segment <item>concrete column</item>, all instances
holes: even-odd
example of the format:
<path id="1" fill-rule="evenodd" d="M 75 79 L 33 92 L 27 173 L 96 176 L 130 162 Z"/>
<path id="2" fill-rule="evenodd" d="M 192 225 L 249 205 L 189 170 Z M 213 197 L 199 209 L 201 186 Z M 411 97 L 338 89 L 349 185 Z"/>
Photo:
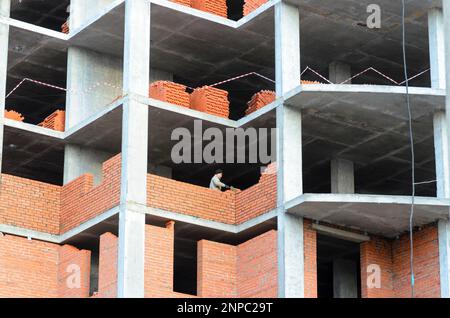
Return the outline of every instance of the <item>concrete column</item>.
<path id="1" fill-rule="evenodd" d="M 126 0 L 125 7 L 125 27 L 123 92 L 128 96 L 123 106 L 122 164 L 121 199 L 119 222 L 118 297 L 144 297 L 144 264 L 145 242 L 145 211 L 147 191 L 148 133 L 148 106 L 137 102 L 132 96 L 136 94 L 147 95 L 149 86 L 150 70 L 150 3 L 145 0 Z"/>
<path id="2" fill-rule="evenodd" d="M 358 274 L 357 265 L 355 261 L 349 260 L 339 259 L 333 260 L 333 293 L 334 298 L 358 298 L 358 284 L 357 280 Z"/>
<path id="3" fill-rule="evenodd" d="M 429 14 L 430 54 L 431 80 L 433 88 L 441 88 L 450 93 L 450 79 L 447 75 L 450 70 L 450 1 L 442 1 L 443 11 L 439 9 L 432 9 Z M 446 99 L 446 109 L 445 113 L 438 113 L 434 115 L 435 153 L 437 188 L 437 196 L 443 198 L 450 198 L 450 188 L 449 184 L 450 174 L 449 136 L 450 110 L 450 96 L 447 92 Z M 441 220 L 438 225 L 439 240 L 440 274 L 441 297 L 446 298 L 450 298 L 450 226 L 449 221 Z"/>
<path id="4" fill-rule="evenodd" d="M 428 18 L 429 44 L 430 67 L 431 79 L 431 84 L 432 88 L 441 89 L 445 89 L 446 85 L 445 58 L 445 46 L 443 13 L 442 9 L 438 8 L 434 8 L 429 11 Z"/>
<path id="5" fill-rule="evenodd" d="M 353 162 L 347 160 L 341 159 L 333 159 L 331 162 L 331 192 L 338 194 L 352 194 L 355 192 L 354 177 L 354 167 Z"/>
<path id="6" fill-rule="evenodd" d="M 277 171 L 278 235 L 278 289 L 279 297 L 304 297 L 304 257 L 303 234 L 303 219 L 286 213 L 285 208 L 285 203 L 303 193 L 302 183 L 302 118 L 300 110 L 287 105 L 282 105 L 277 108 Z M 276 84 L 276 92 L 279 97 L 300 85 L 300 24 L 298 7 L 290 5 L 284 2 L 279 2 L 275 8 Z"/>
<path id="7" fill-rule="evenodd" d="M 329 66 L 329 79 L 332 83 L 336 84 L 340 84 L 345 81 L 352 77 L 351 70 L 351 69 L 350 65 L 341 62 L 335 61 L 333 61 Z M 351 80 L 345 83 L 346 84 L 351 84 Z"/>
<path id="8" fill-rule="evenodd" d="M 5 24 L 0 23 L 0 182 L 1 180 L 1 175 L 3 143 L 3 131 L 5 103 L 6 90 L 7 74 L 8 49 L 9 37 L 9 26 Z M 0 16 L 5 17 L 9 17 L 10 11 L 10 0 L 2 0 L 0 3 Z"/>

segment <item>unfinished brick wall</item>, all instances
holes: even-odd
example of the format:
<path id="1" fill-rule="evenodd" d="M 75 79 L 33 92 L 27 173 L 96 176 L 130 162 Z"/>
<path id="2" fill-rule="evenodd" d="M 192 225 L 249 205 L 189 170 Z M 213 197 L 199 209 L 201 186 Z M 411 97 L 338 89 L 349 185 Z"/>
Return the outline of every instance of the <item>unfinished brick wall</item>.
<path id="1" fill-rule="evenodd" d="M 246 16 L 267 2 L 269 1 L 267 0 L 245 0 L 244 3 L 243 11 L 243 15 Z"/>
<path id="2" fill-rule="evenodd" d="M 275 101 L 276 97 L 276 93 L 273 91 L 263 90 L 253 95 L 251 100 L 250 100 L 247 105 L 248 105 L 246 112 L 246 116 L 264 107 L 265 106 L 270 104 Z"/>
<path id="3" fill-rule="evenodd" d="M 37 125 L 45 128 L 63 132 L 65 131 L 65 111 L 61 110 L 57 110 L 50 115 L 41 122 L 41 123 Z"/>
<path id="4" fill-rule="evenodd" d="M 166 81 L 157 81 L 150 85 L 149 93 L 149 97 L 170 103 L 188 108 L 190 108 L 190 94 L 186 91 L 187 87 L 183 85 L 172 82 Z"/>
<path id="5" fill-rule="evenodd" d="M 154 208 L 195 216 L 210 220 L 231 224 L 235 224 L 235 195 L 233 191 L 222 192 L 213 190 L 203 187 L 177 181 L 154 175 L 148 175 L 147 180 L 148 187 L 147 194 L 147 205 Z"/>
<path id="6" fill-rule="evenodd" d="M 69 245 L 64 245 L 59 248 L 58 282 L 58 295 L 62 298 L 85 298 L 89 297 L 90 287 L 90 270 L 91 252 L 87 250 L 81 250 Z"/>
<path id="7" fill-rule="evenodd" d="M 118 238 L 114 234 L 110 233 L 106 233 L 100 236 L 99 264 L 98 289 L 97 294 L 93 297 L 100 298 L 117 298 L 117 290 L 118 246 Z"/>
<path id="8" fill-rule="evenodd" d="M 12 110 L 5 110 L 4 112 L 4 116 L 5 118 L 21 122 L 23 122 L 25 118 L 22 115 L 22 114 Z"/>
<path id="9" fill-rule="evenodd" d="M 197 276 L 197 289 L 199 297 L 212 298 L 233 298 L 237 297 L 237 266 L 236 262 L 237 258 L 237 249 L 235 246 L 203 240 L 198 243 L 198 250 L 197 255 L 198 259 Z"/>
<path id="10" fill-rule="evenodd" d="M 263 214 L 275 208 L 276 208 L 277 190 L 276 163 L 271 163 L 262 174 L 258 184 L 236 194 L 236 223 L 239 224 L 249 220 L 255 217 Z"/>
<path id="11" fill-rule="evenodd" d="M 69 21 L 66 21 L 61 27 L 61 31 L 62 33 L 69 34 L 70 29 L 69 28 Z"/>
<path id="12" fill-rule="evenodd" d="M 191 6 L 196 9 L 210 13 L 221 16 L 222 17 L 227 18 L 227 5 L 226 0 L 191 0 Z"/>
<path id="13" fill-rule="evenodd" d="M 53 185 L 28 179 L 3 174 L 0 186 L 0 224 L 10 225 L 53 234 L 59 234 L 60 214 L 59 216 L 60 206 L 60 187 Z"/>
<path id="14" fill-rule="evenodd" d="M 304 294 L 305 298 L 318 298 L 317 285 L 317 233 L 312 227 L 312 223 L 310 220 L 304 219 L 304 257 Z"/>
<path id="15" fill-rule="evenodd" d="M 204 86 L 196 89 L 190 94 L 190 105 L 192 109 L 220 117 L 229 118 L 229 107 L 228 92 L 223 90 L 208 86 Z"/>
<path id="16" fill-rule="evenodd" d="M 89 295 L 90 251 L 79 250 L 71 246 L 60 246 L 56 244 L 33 240 L 21 237 L 9 235 L 0 235 L 0 297 L 30 297 L 34 298 L 77 297 L 86 297 Z M 69 276 L 80 273 L 80 287 L 71 283 L 78 283 Z M 78 266 L 77 273 L 73 271 L 75 267 L 68 267 L 71 265 Z"/>
<path id="17" fill-rule="evenodd" d="M 415 279 L 415 293 L 417 298 L 436 298 L 440 297 L 440 277 L 439 254 L 438 229 L 436 225 L 430 225 L 425 227 L 421 230 L 414 233 L 414 257 Z M 407 298 L 411 297 L 410 278 L 410 268 L 409 235 L 402 235 L 399 240 L 393 241 L 392 246 L 394 281 L 394 292 L 395 297 Z"/>
<path id="18" fill-rule="evenodd" d="M 190 7 L 191 7 L 191 0 L 169 0 L 172 2 L 176 3 Z"/>
<path id="19" fill-rule="evenodd" d="M 61 234 L 73 228 L 118 205 L 120 201 L 121 156 L 117 155 L 103 163 L 103 178 L 101 184 L 94 187 L 93 175 L 86 174 L 64 186 L 61 191 Z"/>
<path id="20" fill-rule="evenodd" d="M 276 298 L 278 293 L 278 287 L 277 248 L 277 232 L 273 230 L 264 234 L 242 244 L 237 247 L 237 296 L 241 298 Z"/>
<path id="21" fill-rule="evenodd" d="M 394 297 L 403 298 L 407 298 L 411 297 L 410 273 L 410 260 L 409 233 L 401 236 L 398 240 L 390 240 L 374 237 L 368 242 L 361 243 L 361 267 L 362 297 L 369 298 L 389 298 Z M 421 298 L 427 298 L 440 297 L 440 293 L 438 233 L 436 225 L 430 225 L 414 233 L 414 249 L 415 287 L 416 297 Z M 373 277 L 373 273 L 367 273 L 368 266 L 373 264 L 379 266 L 381 270 L 381 288 L 367 288 L 367 279 Z"/>

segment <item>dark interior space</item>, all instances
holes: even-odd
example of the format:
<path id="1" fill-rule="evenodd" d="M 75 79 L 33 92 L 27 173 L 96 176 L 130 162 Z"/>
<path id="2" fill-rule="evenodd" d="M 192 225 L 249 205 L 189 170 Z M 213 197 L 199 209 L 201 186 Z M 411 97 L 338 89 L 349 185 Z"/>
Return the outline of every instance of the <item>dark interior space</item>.
<path id="1" fill-rule="evenodd" d="M 61 31 L 61 26 L 66 20 L 69 15 L 67 8 L 70 3 L 70 0 L 11 0 L 11 18 L 19 20 L 57 31 Z"/>
<path id="2" fill-rule="evenodd" d="M 227 0 L 228 14 L 228 18 L 236 21 L 242 18 L 243 16 L 243 12 L 244 0 Z"/>
<path id="3" fill-rule="evenodd" d="M 360 257 L 359 244 L 352 242 L 339 239 L 324 235 L 318 234 L 317 237 L 317 278 L 318 298 L 361 298 Z"/>
<path id="4" fill-rule="evenodd" d="M 193 295 L 197 295 L 197 241 L 186 237 L 175 235 L 174 246 L 174 273 L 173 282 L 174 292 L 183 293 Z M 176 223 L 174 227 L 178 227 Z"/>

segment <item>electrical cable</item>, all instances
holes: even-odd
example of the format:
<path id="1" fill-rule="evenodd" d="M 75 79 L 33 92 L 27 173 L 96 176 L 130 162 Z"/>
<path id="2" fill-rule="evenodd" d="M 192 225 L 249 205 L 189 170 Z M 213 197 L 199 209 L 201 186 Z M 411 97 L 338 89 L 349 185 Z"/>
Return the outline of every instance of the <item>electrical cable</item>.
<path id="1" fill-rule="evenodd" d="M 405 12 L 406 8 L 405 4 L 405 0 L 402 0 L 402 37 L 403 59 L 403 63 L 405 79 L 406 95 L 406 101 L 408 113 L 409 132 L 409 136 L 411 147 L 412 175 L 412 186 L 411 203 L 409 223 L 410 239 L 410 260 L 411 282 L 411 295 L 413 299 L 415 296 L 415 285 L 414 260 L 414 250 L 413 229 L 413 225 L 415 202 L 415 189 L 416 185 L 415 178 L 415 162 L 414 139 L 412 123 L 412 115 L 410 102 L 409 87 L 406 53 L 406 41 Z"/>

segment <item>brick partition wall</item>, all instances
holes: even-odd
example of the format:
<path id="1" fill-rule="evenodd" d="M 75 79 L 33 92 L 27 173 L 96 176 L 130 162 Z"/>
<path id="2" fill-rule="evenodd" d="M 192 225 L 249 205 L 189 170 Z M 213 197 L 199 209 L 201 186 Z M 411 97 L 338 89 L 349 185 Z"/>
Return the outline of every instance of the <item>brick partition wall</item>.
<path id="1" fill-rule="evenodd" d="M 196 89 L 190 94 L 190 107 L 195 110 L 221 117 L 228 118 L 229 116 L 229 107 L 228 92 L 223 90 L 208 86 L 204 86 Z"/>
<path id="2" fill-rule="evenodd" d="M 93 175 L 86 174 L 64 186 L 61 191 L 61 234 L 83 223 L 118 205 L 120 201 L 121 156 L 117 155 L 103 163 L 103 177 L 102 182 L 98 186 L 94 187 L 93 182 Z"/>
<path id="3" fill-rule="evenodd" d="M 237 296 L 243 298 L 277 298 L 278 290 L 277 245 L 277 233 L 274 229 L 264 234 L 248 241 L 242 244 L 237 247 Z"/>
<path id="4" fill-rule="evenodd" d="M 312 223 L 310 220 L 304 219 L 304 284 L 304 294 L 305 298 L 318 298 L 317 287 L 317 232 L 312 229 Z"/>
<path id="5" fill-rule="evenodd" d="M 410 249 L 409 234 L 405 234 L 396 240 L 390 240 L 374 237 L 370 241 L 361 244 L 361 267 L 362 297 L 369 298 L 390 298 L 394 297 L 403 298 L 407 298 L 411 297 L 410 273 Z M 415 279 L 415 287 L 416 297 L 421 298 L 429 298 L 440 297 L 440 292 L 438 234 L 437 225 L 429 225 L 414 233 L 414 257 Z M 381 288 L 367 288 L 367 279 L 368 279 L 367 266 L 372 264 L 378 265 L 381 270 Z"/>
<path id="6" fill-rule="evenodd" d="M 227 5 L 226 0 L 191 0 L 191 6 L 196 9 L 210 13 L 218 15 L 222 17 L 227 18 Z"/>
<path id="7" fill-rule="evenodd" d="M 176 3 L 190 7 L 191 7 L 191 0 L 169 0 L 172 2 Z"/>
<path id="8" fill-rule="evenodd" d="M 269 1 L 267 0 L 245 0 L 244 3 L 243 11 L 243 15 L 246 16 L 267 2 Z"/>
<path id="9" fill-rule="evenodd" d="M 210 220 L 231 224 L 235 224 L 235 195 L 233 191 L 222 192 L 203 187 L 177 181 L 154 175 L 148 175 L 147 180 L 148 185 L 147 198 L 147 204 L 151 207 L 183 214 L 186 214 Z"/>
<path id="10" fill-rule="evenodd" d="M 0 297 L 30 297 L 34 298 L 77 297 L 86 297 L 89 295 L 90 251 L 79 250 L 71 246 L 60 246 L 56 244 L 33 240 L 21 237 L 9 235 L 0 235 Z M 68 266 L 72 264 L 79 266 L 81 288 L 72 288 L 78 285 L 68 285 L 67 281 L 73 282 L 70 275 L 77 274 L 72 267 L 68 268 L 73 272 L 67 272 Z"/>
<path id="11" fill-rule="evenodd" d="M 65 111 L 61 110 L 57 110 L 50 115 L 41 122 L 41 123 L 37 125 L 45 128 L 63 132 L 65 131 Z"/>
<path id="12" fill-rule="evenodd" d="M 59 216 L 60 204 L 60 187 L 53 185 L 28 179 L 3 174 L 0 186 L 0 224 L 10 225 L 53 234 L 59 234 L 60 214 Z"/>
<path id="13" fill-rule="evenodd" d="M 118 260 L 117 262 L 118 254 L 118 237 L 111 233 L 106 233 L 100 236 L 99 264 L 98 285 L 98 293 L 93 297 L 100 298 L 117 298 L 117 274 Z"/>
<path id="14" fill-rule="evenodd" d="M 198 250 L 197 255 L 198 259 L 197 272 L 197 289 L 199 297 L 210 298 L 233 298 L 237 297 L 237 262 L 237 248 L 231 245 L 203 240 L 198 243 Z"/>
<path id="15" fill-rule="evenodd" d="M 276 195 L 277 187 L 276 163 L 271 163 L 262 174 L 258 183 L 258 184 L 236 194 L 236 223 L 240 224 L 253 218 L 263 214 L 271 210 L 276 208 L 277 193 Z"/>
<path id="16" fill-rule="evenodd" d="M 59 248 L 58 283 L 58 296 L 64 298 L 85 298 L 89 297 L 90 285 L 90 270 L 91 252 L 87 250 L 81 250 L 69 245 L 64 245 Z"/>

